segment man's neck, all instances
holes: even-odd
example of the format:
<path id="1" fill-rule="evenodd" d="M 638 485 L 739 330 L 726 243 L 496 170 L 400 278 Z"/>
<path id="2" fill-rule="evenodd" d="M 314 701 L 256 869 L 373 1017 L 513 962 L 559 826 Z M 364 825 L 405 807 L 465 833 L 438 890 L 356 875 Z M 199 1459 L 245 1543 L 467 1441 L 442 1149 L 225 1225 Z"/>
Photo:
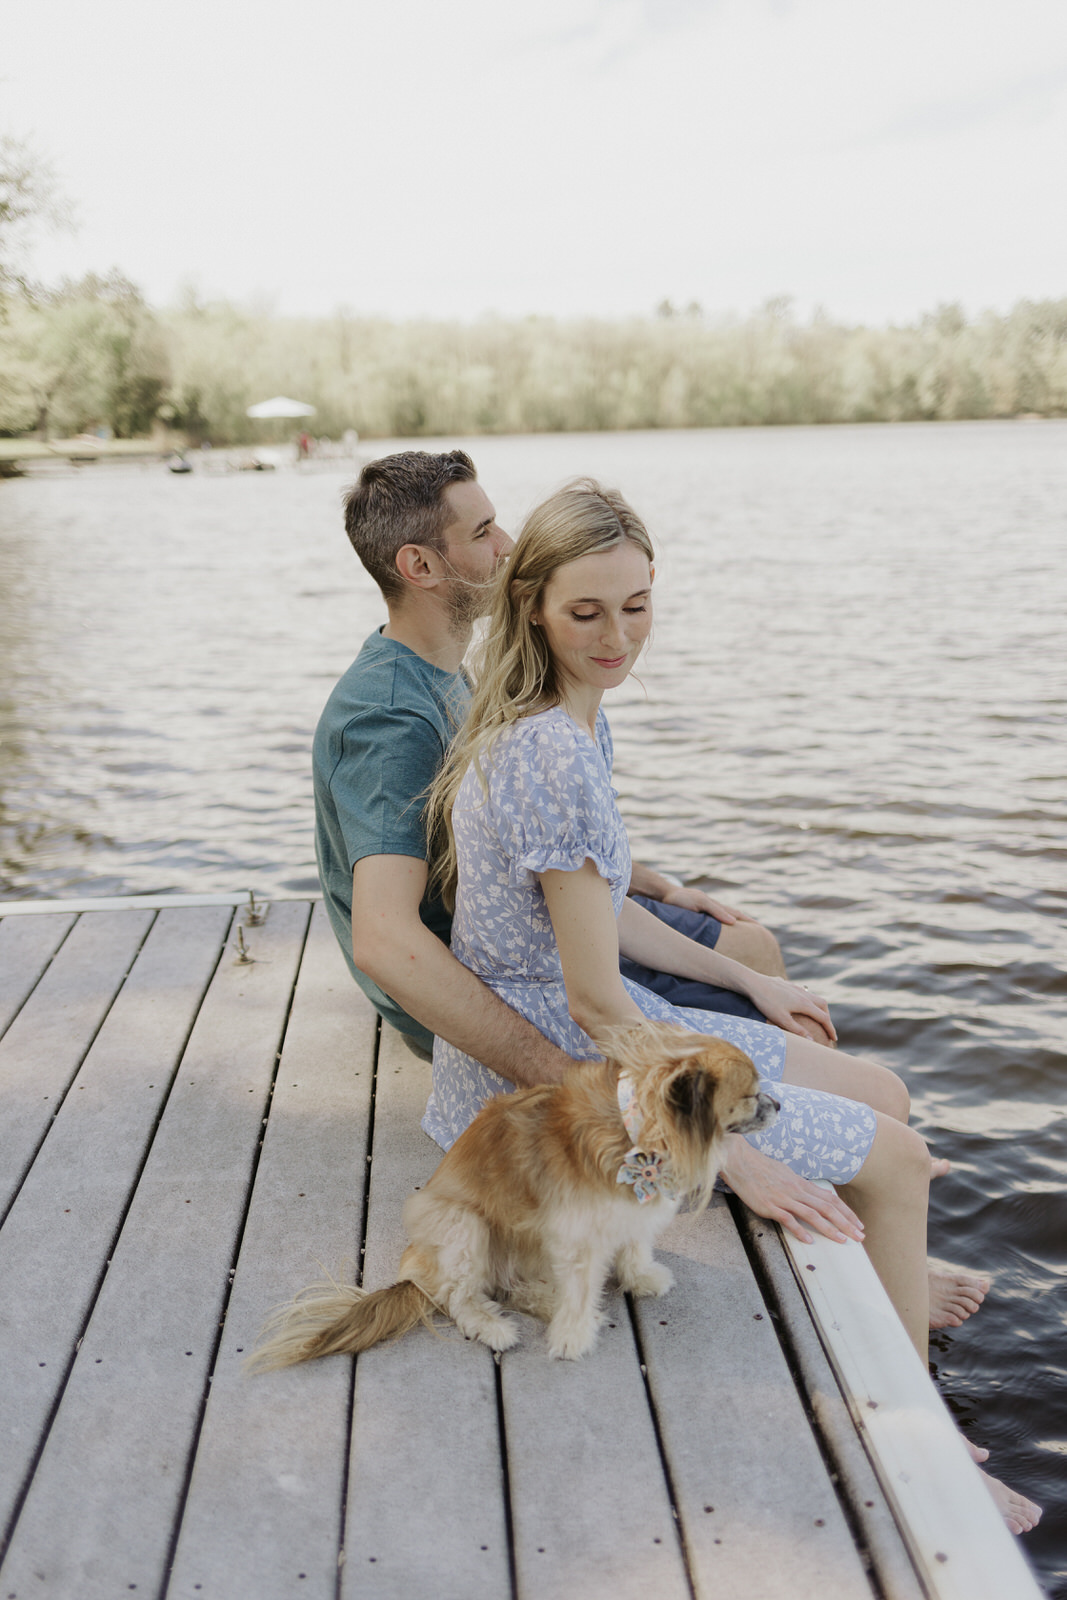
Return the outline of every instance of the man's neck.
<path id="1" fill-rule="evenodd" d="M 471 639 L 471 626 L 457 623 L 441 606 L 420 607 L 409 604 L 389 606 L 389 621 L 382 630 L 383 636 L 400 643 L 434 666 L 451 673 L 458 671 Z"/>

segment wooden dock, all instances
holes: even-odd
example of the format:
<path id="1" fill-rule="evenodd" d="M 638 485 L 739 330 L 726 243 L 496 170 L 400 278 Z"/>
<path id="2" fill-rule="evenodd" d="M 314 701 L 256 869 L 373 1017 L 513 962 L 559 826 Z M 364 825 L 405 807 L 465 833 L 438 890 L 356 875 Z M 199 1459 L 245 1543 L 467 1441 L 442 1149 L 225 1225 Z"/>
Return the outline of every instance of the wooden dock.
<path id="1" fill-rule="evenodd" d="M 936 1395 L 856 1246 L 787 1251 L 776 1231 L 718 1197 L 706 1215 L 678 1217 L 660 1251 L 678 1282 L 665 1299 L 633 1303 L 615 1293 L 596 1351 L 581 1364 L 550 1362 L 539 1323 L 525 1320 L 523 1344 L 499 1359 L 451 1330 L 252 1379 L 241 1370 L 268 1310 L 326 1272 L 392 1282 L 402 1246 L 401 1202 L 434 1168 L 438 1151 L 419 1129 L 430 1072 L 375 1015 L 348 975 L 320 902 L 279 901 L 257 922 L 230 897 L 0 905 L 0 1479 L 0 1600 L 164 1600 L 779 1600 L 1039 1600 L 1026 1562 L 994 1513 Z"/>

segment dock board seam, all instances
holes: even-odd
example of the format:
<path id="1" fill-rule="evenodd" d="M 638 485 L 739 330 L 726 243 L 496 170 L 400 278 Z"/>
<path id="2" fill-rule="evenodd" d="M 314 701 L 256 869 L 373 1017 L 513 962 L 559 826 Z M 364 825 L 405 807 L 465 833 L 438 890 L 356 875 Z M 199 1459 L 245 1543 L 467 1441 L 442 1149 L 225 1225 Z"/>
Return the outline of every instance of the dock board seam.
<path id="1" fill-rule="evenodd" d="M 364 1162 L 364 1175 L 360 1235 L 355 1271 L 356 1285 L 362 1288 L 369 1216 L 373 1147 L 381 1040 L 383 1023 L 379 1014 L 376 1022 Z M 342 1600 L 344 1568 L 346 1560 L 347 1516 L 355 1406 L 357 1355 L 352 1360 L 349 1376 L 346 1430 L 348 1448 L 344 1453 L 341 1475 L 338 1528 L 339 1536 L 335 1600 Z"/>
<path id="2" fill-rule="evenodd" d="M 632 1294 L 628 1292 L 624 1296 L 654 1438 L 667 1490 L 668 1502 L 682 1565 L 691 1600 L 698 1600 L 684 1526 L 679 1511 L 676 1489 L 648 1376 L 648 1363 Z"/>
<path id="3" fill-rule="evenodd" d="M 236 1232 L 220 1308 L 220 1313 L 198 1409 L 188 1446 L 181 1490 L 175 1507 L 169 1542 L 163 1564 L 163 1578 L 157 1600 L 165 1600 L 169 1589 L 213 1380 L 216 1370 L 254 1190 L 286 1037 L 292 1014 L 300 970 L 306 949 L 311 923 L 310 911 L 304 927 L 285 1012 L 279 1031 L 271 1077 L 263 1103 L 264 1114 L 248 1175 L 244 1206 Z M 214 972 L 229 948 L 239 908 L 235 906 Z"/>
<path id="4" fill-rule="evenodd" d="M 158 918 L 158 911 L 151 919 L 84 1050 L 77 1059 L 69 1078 L 54 1106 L 51 1116 L 40 1138 L 35 1145 L 11 1195 L 8 1205 L 0 1210 L 0 1230 L 4 1226 L 63 1106 L 78 1076 L 126 985 L 131 973 Z M 60 949 L 81 920 L 79 915 L 75 920 L 61 944 Z M 41 973 L 32 995 L 51 967 L 51 960 Z M 21 1013 L 22 1006 L 16 1016 Z"/>
<path id="5" fill-rule="evenodd" d="M 785 1308 L 750 1234 L 758 1219 L 753 1215 L 750 1224 L 742 1209 L 742 1202 L 731 1193 L 727 1201 L 756 1283 L 765 1305 L 810 1430 L 826 1468 L 828 1477 L 876 1600 L 885 1600 L 885 1593 L 863 1525 L 845 1489 L 846 1479 L 832 1441 L 825 1432 L 815 1411 L 805 1371 L 797 1352 L 796 1343 Z M 818 1323 L 812 1317 L 811 1321 L 835 1384 L 841 1389 L 840 1379 L 828 1356 Z M 854 1417 L 848 1395 L 841 1391 L 850 1419 Z M 858 1428 L 857 1436 L 869 1461 L 871 1455 Z M 806 1301 L 802 1299 L 803 1311 L 811 1318 Z M 764 1223 L 766 1229 L 776 1224 Z"/>
<path id="6" fill-rule="evenodd" d="M 47 974 L 53 962 L 66 943 L 78 922 L 79 916 L 75 915 L 26 994 L 4 1026 L 0 1030 L 0 1041 L 15 1022 Z M 0 1226 L 2 1226 L 2 1218 L 0 1218 Z"/>
<path id="7" fill-rule="evenodd" d="M 493 1352 L 495 1397 L 497 1412 L 503 1515 L 508 1557 L 508 1569 L 510 1589 L 510 1600 L 519 1600 L 518 1569 L 512 1495 L 503 1389 L 502 1360 L 500 1352 Z"/>
<path id="8" fill-rule="evenodd" d="M 24 1479 L 14 1500 L 8 1526 L 0 1532 L 0 1565 L 5 1559 L 65 1394 L 83 1341 L 91 1321 L 136 1195 L 199 1014 L 200 1007 L 224 954 L 232 927 L 232 918 L 220 945 L 217 959 L 207 977 L 180 1047 L 175 1054 L 175 1064 L 160 1102 L 97 1279 L 87 1301 L 85 1315 L 29 1463 Z M 152 919 L 112 1001 L 113 1007 L 158 918 L 158 913 Z M 69 1083 L 60 1105 L 64 1103 L 99 1034 L 98 1028 Z M 51 1129 L 50 1122 L 12 1201 L 13 1205 Z M 10 1206 L 0 1220 L 0 1228 L 10 1211 Z"/>

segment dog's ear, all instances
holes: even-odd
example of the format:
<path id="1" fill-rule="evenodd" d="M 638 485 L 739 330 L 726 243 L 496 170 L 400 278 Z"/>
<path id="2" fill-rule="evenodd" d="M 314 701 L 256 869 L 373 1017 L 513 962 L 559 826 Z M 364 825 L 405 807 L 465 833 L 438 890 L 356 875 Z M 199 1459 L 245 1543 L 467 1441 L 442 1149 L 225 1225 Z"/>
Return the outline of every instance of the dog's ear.
<path id="1" fill-rule="evenodd" d="M 670 1082 L 667 1093 L 667 1102 L 684 1119 L 703 1142 L 710 1142 L 714 1135 L 716 1126 L 715 1099 L 717 1079 L 702 1066 L 693 1066 L 676 1074 Z"/>

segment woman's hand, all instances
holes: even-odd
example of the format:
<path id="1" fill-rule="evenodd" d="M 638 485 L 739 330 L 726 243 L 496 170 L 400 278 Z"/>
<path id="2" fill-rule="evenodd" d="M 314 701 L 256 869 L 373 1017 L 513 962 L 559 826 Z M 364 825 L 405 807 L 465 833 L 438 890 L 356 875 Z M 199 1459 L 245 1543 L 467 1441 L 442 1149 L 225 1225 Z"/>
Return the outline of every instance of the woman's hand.
<path id="1" fill-rule="evenodd" d="M 837 1036 L 826 1001 L 801 986 L 784 979 L 746 971 L 744 991 L 770 1023 L 787 1031 L 811 1038 L 816 1038 L 804 1025 L 805 1017 L 817 1021 L 828 1036 L 836 1041 Z M 817 1038 L 815 1042 L 824 1043 L 823 1038 Z"/>
<path id="2" fill-rule="evenodd" d="M 863 1243 L 864 1229 L 860 1220 L 832 1189 L 824 1189 L 795 1173 L 790 1168 L 757 1150 L 740 1135 L 731 1135 L 727 1141 L 727 1156 L 721 1168 L 721 1175 L 736 1195 L 757 1215 L 775 1221 L 805 1244 L 812 1243 L 811 1234 L 805 1230 L 805 1226 L 837 1242 L 845 1242 L 848 1238 Z"/>
<path id="3" fill-rule="evenodd" d="M 731 925 L 737 922 L 756 922 L 755 918 L 719 902 L 699 888 L 681 885 L 669 885 L 666 891 L 656 897 L 663 903 L 712 916 L 724 925 Z"/>

